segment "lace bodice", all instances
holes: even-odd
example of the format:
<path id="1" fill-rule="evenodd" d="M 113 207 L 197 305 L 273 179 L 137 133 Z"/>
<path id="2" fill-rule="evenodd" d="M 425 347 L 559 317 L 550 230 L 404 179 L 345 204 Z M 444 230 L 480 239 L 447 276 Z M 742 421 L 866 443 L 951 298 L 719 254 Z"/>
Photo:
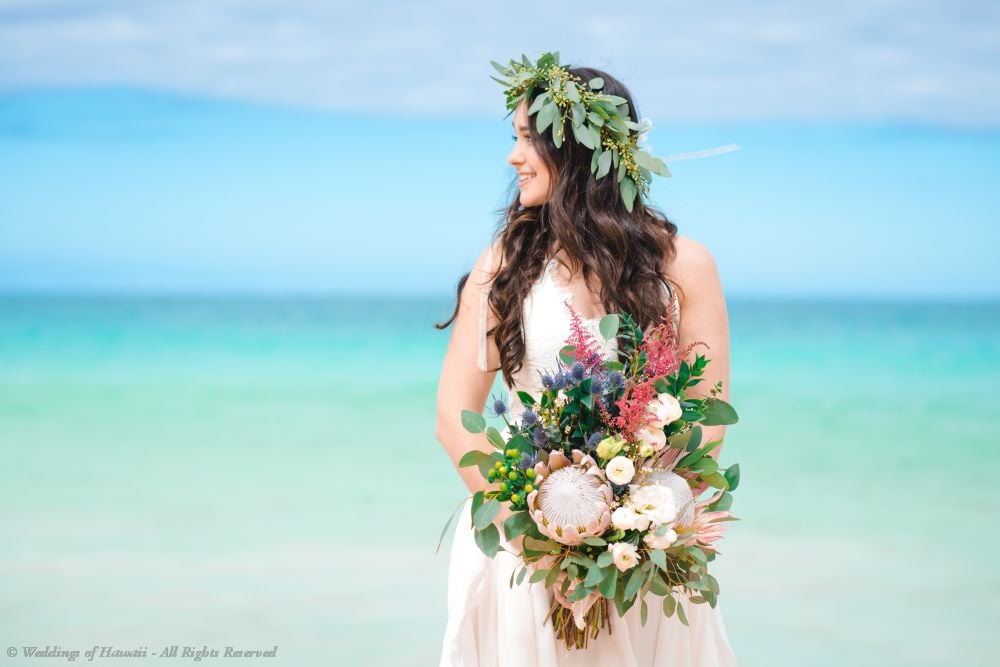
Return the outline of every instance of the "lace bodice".
<path id="1" fill-rule="evenodd" d="M 541 374 L 554 371 L 558 364 L 558 354 L 570 334 L 572 318 L 568 305 L 572 305 L 573 293 L 560 283 L 556 273 L 558 260 L 553 257 L 547 262 L 542 274 L 531 287 L 523 305 L 524 315 L 525 355 L 522 367 L 513 375 L 514 387 L 504 384 L 509 396 L 510 409 L 513 414 L 518 414 L 524 409 L 515 392 L 520 390 L 537 397 L 542 391 Z M 477 363 L 480 370 L 486 371 L 486 329 L 487 299 L 490 283 L 484 279 L 480 296 L 479 351 Z M 578 313 L 583 325 L 592 332 L 598 342 L 603 340 L 599 330 L 600 318 L 587 318 Z M 614 359 L 617 349 L 617 341 L 613 339 L 604 343 L 603 354 L 606 359 Z M 664 282 L 664 296 L 676 299 L 668 285 Z M 679 327 L 680 303 L 676 303 L 675 329 Z M 485 266 L 492 267 L 492 245 Z"/>

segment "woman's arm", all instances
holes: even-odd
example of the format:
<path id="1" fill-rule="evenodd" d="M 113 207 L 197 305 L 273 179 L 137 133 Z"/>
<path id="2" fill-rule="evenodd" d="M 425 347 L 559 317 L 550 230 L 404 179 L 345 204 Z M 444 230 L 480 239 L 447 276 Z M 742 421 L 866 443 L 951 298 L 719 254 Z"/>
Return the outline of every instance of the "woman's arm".
<path id="1" fill-rule="evenodd" d="M 461 423 L 461 412 L 465 409 L 482 414 L 490 390 L 494 382 L 496 371 L 484 372 L 478 369 L 476 363 L 480 336 L 479 319 L 481 300 L 486 298 L 488 287 L 483 285 L 491 276 L 495 266 L 488 266 L 489 247 L 481 253 L 462 290 L 458 314 L 453 323 L 451 336 L 444 358 L 439 380 L 437 398 L 436 436 L 443 446 L 470 492 L 474 493 L 490 486 L 476 467 L 458 468 L 459 460 L 468 451 L 476 448 L 490 455 L 495 450 L 482 433 L 474 434 L 467 431 Z M 487 368 L 496 368 L 499 356 L 494 341 L 489 336 L 486 351 Z M 486 331 L 497 323 L 491 309 L 487 309 Z M 499 252 L 492 253 L 494 265 L 499 264 Z"/>
<path id="2" fill-rule="evenodd" d="M 477 367 L 476 362 L 480 337 L 484 335 L 479 326 L 480 300 L 486 298 L 487 290 L 483 285 L 495 272 L 500 263 L 500 248 L 494 248 L 492 255 L 487 247 L 479 257 L 462 291 L 460 308 L 453 325 L 452 334 L 445 355 L 439 381 L 437 399 L 436 437 L 441 442 L 471 494 L 496 486 L 484 479 L 476 466 L 457 468 L 461 457 L 474 448 L 491 455 L 495 450 L 482 433 L 474 434 L 467 431 L 461 423 L 461 413 L 464 408 L 481 414 L 494 382 L 496 371 L 483 372 Z M 492 337 L 486 337 L 486 368 L 496 368 L 499 362 L 499 352 Z M 512 514 L 507 505 L 502 503 L 500 512 L 494 521 L 503 539 L 503 522 Z M 498 320 L 492 310 L 487 308 L 485 331 L 494 327 Z M 519 553 L 522 547 L 523 535 L 509 542 Z M 492 256 L 492 266 L 486 265 Z"/>
<path id="3" fill-rule="evenodd" d="M 692 351 L 692 359 L 695 352 L 710 358 L 700 382 L 689 390 L 688 395 L 692 397 L 707 397 L 711 388 L 722 380 L 722 390 L 716 395 L 723 400 L 729 402 L 730 353 L 728 315 L 725 297 L 716 264 L 712 255 L 704 245 L 688 237 L 676 236 L 677 254 L 669 272 L 681 283 L 683 290 L 680 321 L 679 346 L 682 350 L 695 341 L 702 341 L 710 347 L 698 346 Z M 702 443 L 724 438 L 726 425 L 702 427 Z M 718 460 L 722 444 L 708 454 Z"/>

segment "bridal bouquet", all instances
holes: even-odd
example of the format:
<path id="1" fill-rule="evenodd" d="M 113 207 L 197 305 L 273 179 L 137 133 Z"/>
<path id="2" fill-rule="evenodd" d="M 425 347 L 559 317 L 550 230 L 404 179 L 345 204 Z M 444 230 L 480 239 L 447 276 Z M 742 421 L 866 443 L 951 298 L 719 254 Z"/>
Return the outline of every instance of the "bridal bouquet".
<path id="1" fill-rule="evenodd" d="M 607 625 L 610 601 L 621 617 L 639 600 L 643 626 L 647 619 L 647 592 L 662 596 L 662 612 L 688 624 L 677 595 L 715 607 L 720 588 L 709 569 L 727 521 L 737 520 L 729 510 L 739 478 L 738 464 L 723 469 L 709 453 L 723 441 L 702 442 L 701 426 L 734 424 L 738 418 L 732 406 L 720 398 L 721 381 L 703 398 L 689 398 L 685 391 L 698 383 L 709 359 L 697 354 L 693 363 L 684 360 L 697 343 L 678 351 L 669 316 L 645 334 L 627 313 L 606 315 L 598 325 L 604 340 L 618 339 L 618 360 L 605 360 L 602 347 L 573 311 L 571 331 L 554 370 L 542 376 L 543 392 L 538 396 L 516 392 L 525 411 L 512 421 L 505 401 L 494 400 L 493 409 L 507 424 L 503 434 L 487 424 L 483 415 L 465 409 L 461 417 L 467 431 L 485 434 L 496 452 L 471 451 L 462 456 L 460 467 L 477 466 L 493 488 L 474 494 L 470 509 L 476 544 L 491 559 L 502 548 L 495 519 L 505 502 L 512 513 L 502 524 L 507 541 L 522 536 L 522 567 L 512 572 L 510 586 L 521 584 L 530 571 L 530 583 L 542 581 L 554 601 L 549 613 L 555 633 L 571 648 L 582 648 Z"/>

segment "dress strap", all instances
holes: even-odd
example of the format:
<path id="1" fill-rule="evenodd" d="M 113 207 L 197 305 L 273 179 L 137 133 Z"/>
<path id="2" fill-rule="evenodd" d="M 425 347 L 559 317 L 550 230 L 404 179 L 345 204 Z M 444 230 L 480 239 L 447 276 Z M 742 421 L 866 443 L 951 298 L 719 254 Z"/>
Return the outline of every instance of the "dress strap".
<path id="1" fill-rule="evenodd" d="M 493 262 L 493 245 L 491 241 L 487 255 L 487 260 L 482 272 L 484 277 L 480 283 L 479 304 L 478 343 L 477 366 L 481 372 L 487 372 L 487 343 L 486 336 L 488 298 L 491 280 L 490 272 Z"/>

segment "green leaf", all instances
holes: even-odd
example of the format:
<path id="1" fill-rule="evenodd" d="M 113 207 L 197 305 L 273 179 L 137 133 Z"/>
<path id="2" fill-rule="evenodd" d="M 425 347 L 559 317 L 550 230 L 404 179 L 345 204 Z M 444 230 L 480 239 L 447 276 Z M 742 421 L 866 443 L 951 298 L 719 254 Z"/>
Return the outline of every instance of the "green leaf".
<path id="1" fill-rule="evenodd" d="M 517 390 L 517 395 L 520 400 L 521 404 L 526 407 L 535 405 L 536 402 L 533 396 L 527 392 L 521 390 Z"/>
<path id="2" fill-rule="evenodd" d="M 617 567 L 611 567 L 609 573 L 600 584 L 599 587 L 603 596 L 610 599 L 614 598 L 618 580 L 618 573 L 619 571 Z"/>
<path id="3" fill-rule="evenodd" d="M 504 521 L 503 524 L 505 539 L 510 541 L 524 534 L 534 523 L 530 515 L 524 511 L 513 513 L 513 514 Z"/>
<path id="4" fill-rule="evenodd" d="M 475 531 L 474 536 L 476 544 L 485 555 L 491 558 L 495 556 L 499 549 L 499 532 L 494 524 L 490 524 L 483 530 L 479 530 Z"/>
<path id="5" fill-rule="evenodd" d="M 462 456 L 459 462 L 459 468 L 474 466 L 472 465 L 478 465 L 482 459 L 486 459 L 492 462 L 492 458 L 487 454 L 480 450 L 470 450 Z"/>
<path id="6" fill-rule="evenodd" d="M 635 184 L 631 178 L 625 177 L 620 184 L 620 190 L 622 198 L 628 211 L 631 212 L 634 206 L 634 202 L 637 195 L 637 189 Z"/>
<path id="7" fill-rule="evenodd" d="M 581 99 L 576 84 L 572 82 L 569 82 L 566 87 L 565 92 L 567 98 L 576 103 L 580 103 Z"/>
<path id="8" fill-rule="evenodd" d="M 604 83 L 604 79 L 600 77 L 596 77 L 589 80 L 588 84 L 591 90 L 597 90 L 603 87 Z"/>
<path id="9" fill-rule="evenodd" d="M 586 577 L 584 581 L 584 586 L 595 586 L 601 582 L 608 574 L 606 570 L 598 566 L 596 566 L 589 569 Z"/>
<path id="10" fill-rule="evenodd" d="M 685 626 L 689 626 L 688 620 L 682 604 L 677 604 L 677 610 L 676 608 L 678 618 Z"/>
<path id="11" fill-rule="evenodd" d="M 474 516 L 474 525 L 477 530 L 482 530 L 492 523 L 493 520 L 501 510 L 500 502 L 495 499 L 491 499 L 478 508 Z"/>
<path id="12" fill-rule="evenodd" d="M 506 443 L 498 430 L 495 427 L 491 426 L 487 428 L 487 439 L 497 450 L 504 450 L 506 447 Z"/>
<path id="13" fill-rule="evenodd" d="M 613 554 L 609 551 L 604 551 L 598 556 L 597 560 L 598 566 L 605 567 L 613 563 Z"/>
<path id="14" fill-rule="evenodd" d="M 661 569 L 665 571 L 667 568 L 666 555 L 663 549 L 654 549 L 649 552 L 649 559 Z"/>
<path id="15" fill-rule="evenodd" d="M 554 584 L 561 570 L 559 567 L 553 566 L 549 571 L 545 579 L 545 586 L 550 589 Z"/>
<path id="16" fill-rule="evenodd" d="M 461 413 L 461 421 L 466 430 L 472 433 L 482 433 L 485 429 L 485 418 L 479 413 L 474 412 L 470 410 L 463 409 Z"/>
<path id="17" fill-rule="evenodd" d="M 519 585 L 521 585 L 524 579 L 526 574 L 528 571 L 528 567 L 522 567 L 515 582 Z"/>
<path id="18" fill-rule="evenodd" d="M 439 552 L 440 548 L 447 530 L 455 516 L 465 502 L 464 499 L 456 508 L 452 513 L 449 518 L 444 527 L 439 538 L 439 542 L 436 549 L 435 553 Z"/>
<path id="19" fill-rule="evenodd" d="M 600 179 L 607 175 L 610 170 L 612 162 L 612 151 L 605 151 L 601 153 L 598 162 L 598 170 L 596 176 L 595 174 L 596 179 Z"/>
<path id="20" fill-rule="evenodd" d="M 641 603 L 641 623 L 644 628 L 647 621 L 648 610 L 646 602 L 644 598 Z"/>
<path id="21" fill-rule="evenodd" d="M 677 607 L 678 607 L 677 602 L 672 593 L 663 597 L 663 609 L 666 616 L 669 617 L 673 615 Z"/>
<path id="22" fill-rule="evenodd" d="M 729 490 L 731 491 L 737 488 L 740 478 L 740 471 L 739 464 L 733 464 L 725 471 L 724 475 L 729 485 Z"/>
<path id="23" fill-rule="evenodd" d="M 490 60 L 490 64 L 501 74 L 507 77 L 510 73 L 507 68 L 492 60 Z"/>
<path id="24" fill-rule="evenodd" d="M 717 501 L 708 506 L 708 511 L 723 511 L 728 510 L 732 507 L 733 496 L 726 490 Z"/>
<path id="25" fill-rule="evenodd" d="M 599 323 L 599 331 L 605 340 L 610 340 L 616 337 L 620 327 L 620 318 L 618 314 L 614 313 L 610 313 L 602 317 Z"/>
<path id="26" fill-rule="evenodd" d="M 529 579 L 529 583 L 535 583 L 544 579 L 545 579 L 548 573 L 548 569 L 541 568 L 534 571 Z"/>
<path id="27" fill-rule="evenodd" d="M 476 513 L 483 503 L 485 495 L 484 491 L 478 491 L 473 496 L 470 511 L 470 520 L 471 518 L 470 527 L 475 528 L 474 518 Z"/>
<path id="28" fill-rule="evenodd" d="M 628 576 L 624 590 L 623 595 L 625 599 L 631 598 L 639 589 L 645 581 L 645 573 L 638 567 L 634 567 Z"/>
<path id="29" fill-rule="evenodd" d="M 734 408 L 724 400 L 716 398 L 710 398 L 705 401 L 704 417 L 701 423 L 706 426 L 719 425 L 728 425 L 738 423 L 738 416 Z"/>
<path id="30" fill-rule="evenodd" d="M 538 133 L 541 134 L 553 124 L 559 114 L 559 107 L 553 102 L 549 102 L 543 106 L 536 116 L 536 125 Z"/>
<path id="31" fill-rule="evenodd" d="M 549 98 L 549 92 L 541 92 L 535 99 L 532 104 L 527 111 L 527 115 L 530 116 L 534 114 L 539 111 Z"/>
<path id="32" fill-rule="evenodd" d="M 607 542 L 600 537 L 596 536 L 590 536 L 583 538 L 584 543 L 593 546 L 606 546 Z"/>
<path id="33" fill-rule="evenodd" d="M 728 482 L 724 476 L 717 472 L 701 475 L 702 480 L 706 482 L 711 486 L 718 489 L 728 489 Z"/>
<path id="34" fill-rule="evenodd" d="M 572 130 L 577 142 L 592 150 L 593 150 L 594 146 L 591 133 L 587 130 L 574 122 L 571 126 Z"/>

